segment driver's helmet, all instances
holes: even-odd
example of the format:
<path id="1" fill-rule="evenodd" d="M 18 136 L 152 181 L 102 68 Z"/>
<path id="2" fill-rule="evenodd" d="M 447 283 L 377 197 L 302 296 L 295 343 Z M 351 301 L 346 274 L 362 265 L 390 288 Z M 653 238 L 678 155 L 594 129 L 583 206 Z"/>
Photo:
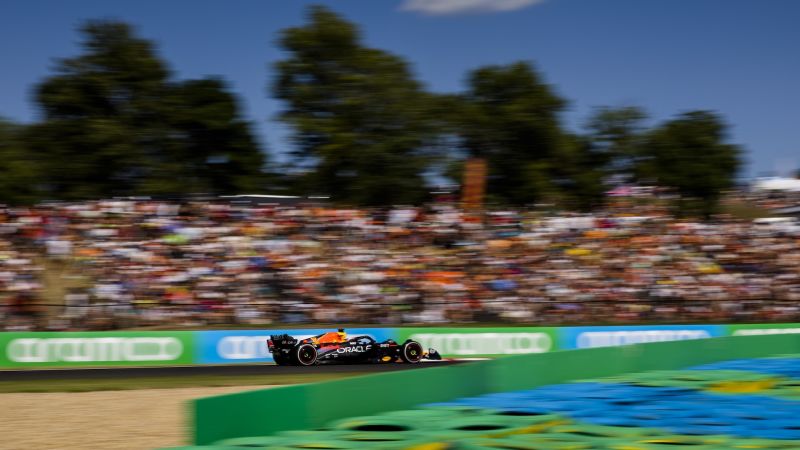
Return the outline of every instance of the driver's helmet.
<path id="1" fill-rule="evenodd" d="M 321 335 L 318 340 L 318 343 L 323 344 L 333 344 L 340 343 L 346 341 L 346 333 L 344 333 L 343 329 L 338 330 L 340 331 L 334 332 L 328 332 Z"/>

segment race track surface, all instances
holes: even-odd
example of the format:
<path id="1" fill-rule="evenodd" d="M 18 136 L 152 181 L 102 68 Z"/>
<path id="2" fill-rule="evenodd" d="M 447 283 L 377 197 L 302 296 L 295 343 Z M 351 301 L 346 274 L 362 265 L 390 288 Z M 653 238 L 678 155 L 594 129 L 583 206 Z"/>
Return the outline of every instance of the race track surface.
<path id="1" fill-rule="evenodd" d="M 33 370 L 0 370 L 0 381 L 11 381 L 95 379 L 151 377 L 205 375 L 223 375 L 227 376 L 246 375 L 282 375 L 317 373 L 353 373 L 358 372 L 371 373 L 386 372 L 402 370 L 414 370 L 432 367 L 438 367 L 457 363 L 461 361 L 441 361 L 416 364 L 370 364 L 324 365 L 307 367 L 287 366 L 278 366 L 273 364 L 251 365 L 176 366 L 164 367 L 126 368 L 45 369 Z"/>

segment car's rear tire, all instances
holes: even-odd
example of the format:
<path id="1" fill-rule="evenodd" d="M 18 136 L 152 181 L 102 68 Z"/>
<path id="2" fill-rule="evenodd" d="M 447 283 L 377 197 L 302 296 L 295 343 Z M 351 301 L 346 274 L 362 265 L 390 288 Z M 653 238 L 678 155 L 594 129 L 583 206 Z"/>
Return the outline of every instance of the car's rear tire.
<path id="1" fill-rule="evenodd" d="M 404 362 L 414 364 L 419 363 L 422 359 L 424 352 L 422 345 L 418 342 L 409 340 L 404 343 L 401 350 L 400 355 L 401 358 Z"/>
<path id="2" fill-rule="evenodd" d="M 307 343 L 298 345 L 294 350 L 294 361 L 298 364 L 302 366 L 309 366 L 315 364 L 317 359 L 318 354 L 316 348 L 312 345 Z"/>
<path id="3" fill-rule="evenodd" d="M 290 358 L 284 357 L 283 353 L 278 352 L 280 353 L 274 353 L 273 355 L 273 359 L 276 364 L 280 366 L 283 366 L 288 365 L 291 363 Z"/>

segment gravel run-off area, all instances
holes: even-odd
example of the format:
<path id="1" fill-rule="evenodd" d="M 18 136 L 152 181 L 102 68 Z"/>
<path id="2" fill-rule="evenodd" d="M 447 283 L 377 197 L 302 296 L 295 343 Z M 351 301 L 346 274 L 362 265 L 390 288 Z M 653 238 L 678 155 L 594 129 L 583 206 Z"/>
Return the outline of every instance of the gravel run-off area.
<path id="1" fill-rule="evenodd" d="M 0 450 L 144 450 L 172 446 L 186 445 L 188 441 L 188 400 L 205 396 L 259 389 L 267 386 L 230 386 L 165 389 L 151 389 L 70 393 L 12 393 L 0 394 Z"/>

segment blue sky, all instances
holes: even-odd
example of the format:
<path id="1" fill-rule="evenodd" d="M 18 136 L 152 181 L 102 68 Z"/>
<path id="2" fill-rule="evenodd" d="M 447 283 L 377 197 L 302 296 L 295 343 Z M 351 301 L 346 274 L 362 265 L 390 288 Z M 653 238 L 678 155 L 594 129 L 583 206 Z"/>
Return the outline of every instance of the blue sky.
<path id="1" fill-rule="evenodd" d="M 280 29 L 301 24 L 308 4 L 325 4 L 361 26 L 367 44 L 403 56 L 412 63 L 417 77 L 435 92 L 455 92 L 462 89 L 466 71 L 482 65 L 509 63 L 518 60 L 533 61 L 549 83 L 570 102 L 564 120 L 576 131 L 594 107 L 636 104 L 648 110 L 653 124 L 690 109 L 708 109 L 720 112 L 732 126 L 731 140 L 747 148 L 745 177 L 774 171 L 785 175 L 800 165 L 800 0 L 504 0 L 167 0 L 19 0 L 3 2 L 0 12 L 0 116 L 24 122 L 35 120 L 38 113 L 31 99 L 32 86 L 50 73 L 55 59 L 78 53 L 76 27 L 89 18 L 121 19 L 136 26 L 141 36 L 156 42 L 160 53 L 179 79 L 215 75 L 225 78 L 241 99 L 248 116 L 269 152 L 280 155 L 288 149 L 288 130 L 274 120 L 282 105 L 268 96 L 267 84 L 273 75 L 270 65 L 283 56 L 275 44 Z"/>

